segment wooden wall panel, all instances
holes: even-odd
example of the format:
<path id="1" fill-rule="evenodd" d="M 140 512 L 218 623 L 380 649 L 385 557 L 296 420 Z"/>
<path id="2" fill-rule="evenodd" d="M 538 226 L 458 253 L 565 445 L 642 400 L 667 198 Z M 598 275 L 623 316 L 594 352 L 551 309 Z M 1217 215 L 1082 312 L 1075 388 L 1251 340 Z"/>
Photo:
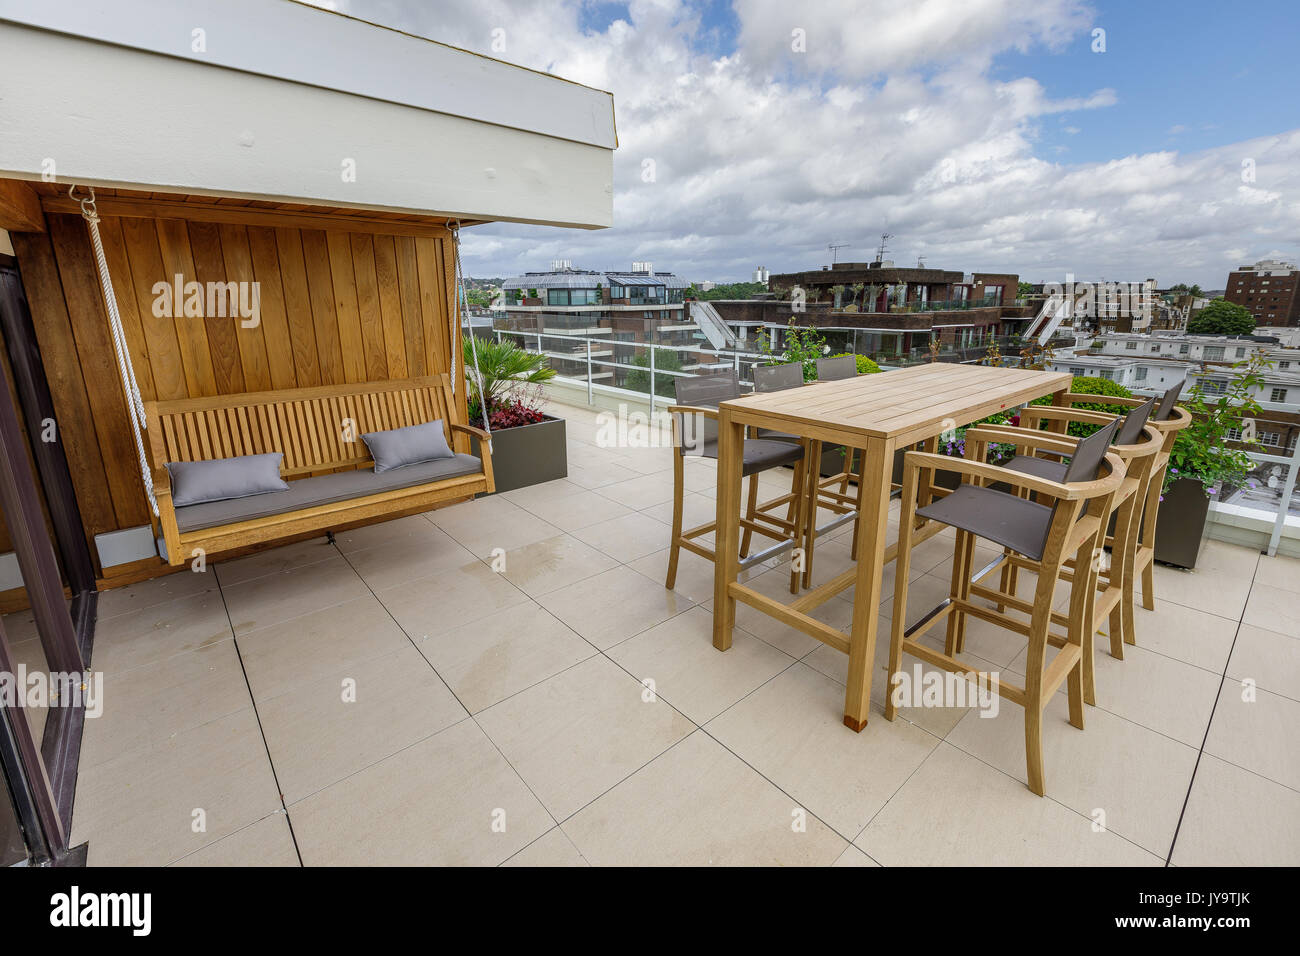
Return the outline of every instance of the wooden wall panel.
<path id="1" fill-rule="evenodd" d="M 284 224 L 137 216 L 105 217 L 100 228 L 128 343 L 144 398 L 166 400 L 240 392 L 407 378 L 451 370 L 450 349 L 459 346 L 459 332 L 449 329 L 453 262 L 449 239 L 385 232 L 369 226 L 352 231 L 329 219 L 319 229 L 305 228 L 299 211 Z M 15 234 L 14 239 L 53 393 L 89 541 L 96 533 L 148 523 L 148 514 L 89 240 L 81 216 L 47 211 L 48 234 Z M 156 306 L 155 282 L 172 283 L 179 272 L 183 282 L 259 282 L 260 324 L 243 329 L 239 317 L 185 317 L 183 297 L 171 314 Z M 457 399 L 463 404 L 463 385 L 457 382 Z"/>

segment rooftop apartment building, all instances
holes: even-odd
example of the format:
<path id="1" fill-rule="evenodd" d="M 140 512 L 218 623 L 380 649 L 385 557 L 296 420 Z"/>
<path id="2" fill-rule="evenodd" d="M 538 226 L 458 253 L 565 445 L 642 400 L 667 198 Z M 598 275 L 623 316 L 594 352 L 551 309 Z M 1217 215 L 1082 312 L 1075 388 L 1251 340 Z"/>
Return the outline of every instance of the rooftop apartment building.
<path id="1" fill-rule="evenodd" d="M 1229 275 L 1224 297 L 1230 302 L 1246 307 L 1255 318 L 1258 325 L 1300 327 L 1300 272 L 1295 263 L 1278 260 L 1261 260 L 1252 265 L 1243 265 Z"/>

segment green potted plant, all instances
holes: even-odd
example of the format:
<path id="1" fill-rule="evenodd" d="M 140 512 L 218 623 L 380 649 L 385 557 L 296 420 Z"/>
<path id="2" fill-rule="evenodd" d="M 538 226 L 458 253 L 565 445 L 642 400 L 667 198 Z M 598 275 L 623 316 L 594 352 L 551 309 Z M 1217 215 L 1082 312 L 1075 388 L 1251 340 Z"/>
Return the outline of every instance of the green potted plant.
<path id="1" fill-rule="evenodd" d="M 1199 379 L 1186 397 L 1179 402 L 1192 416 L 1192 423 L 1177 434 L 1165 475 L 1154 545 L 1156 561 L 1190 569 L 1196 566 L 1211 499 L 1224 499 L 1235 489 L 1248 484 L 1254 461 L 1236 444 L 1254 444 L 1252 419 L 1263 410 L 1253 394 L 1264 382 L 1263 373 L 1271 364 L 1258 352 L 1249 359 L 1237 364 L 1222 395 L 1206 395 L 1203 378 Z M 1239 432 L 1241 439 L 1229 439 L 1229 432 Z"/>
<path id="2" fill-rule="evenodd" d="M 469 424 L 484 428 L 485 417 L 491 427 L 495 484 L 497 493 L 568 476 L 565 420 L 542 413 L 542 384 L 554 377 L 555 371 L 545 366 L 545 356 L 524 350 L 511 341 L 477 340 L 472 344 L 467 336 L 463 343 L 463 358 L 468 386 Z M 478 439 L 473 440 L 473 453 L 479 454 Z"/>

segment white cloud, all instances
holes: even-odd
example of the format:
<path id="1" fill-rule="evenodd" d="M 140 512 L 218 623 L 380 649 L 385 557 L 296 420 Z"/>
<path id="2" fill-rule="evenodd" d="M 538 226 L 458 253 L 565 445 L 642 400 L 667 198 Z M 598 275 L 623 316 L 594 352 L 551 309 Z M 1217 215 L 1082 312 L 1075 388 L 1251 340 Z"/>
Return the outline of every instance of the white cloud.
<path id="1" fill-rule="evenodd" d="M 855 243 L 839 257 L 869 258 L 881 231 L 893 232 L 892 256 L 910 264 L 922 250 L 932 266 L 966 270 L 1017 271 L 1031 280 L 1074 274 L 1195 281 L 1213 287 L 1248 249 L 1275 247 L 1300 235 L 1300 131 L 1196 153 L 1161 151 L 1085 163 L 1041 158 L 1065 147 L 1040 147 L 1040 123 L 1084 110 L 1099 111 L 1094 129 L 1121 94 L 1107 87 L 1055 99 L 1035 77 L 995 78 L 990 64 L 1002 52 L 1087 44 L 1093 15 L 1076 0 L 832 0 L 810 5 L 778 0 L 735 0 L 740 31 L 731 55 L 709 56 L 698 9 L 683 0 L 632 0 L 627 15 L 598 33 L 583 31 L 580 0 L 485 0 L 427 5 L 410 0 L 346 0 L 344 11 L 613 91 L 621 146 L 615 156 L 615 228 L 596 232 L 491 224 L 465 231 L 467 272 L 499 276 L 543 267 L 556 256 L 589 267 L 617 267 L 645 257 L 690 279 L 743 279 L 760 262 L 774 271 L 820 266 L 830 240 Z M 791 30 L 806 31 L 807 53 L 790 50 Z M 641 163 L 655 159 L 655 182 L 641 182 Z M 505 51 L 491 50 L 494 28 L 505 29 Z M 1255 160 L 1255 182 L 1241 179 L 1244 158 Z"/>

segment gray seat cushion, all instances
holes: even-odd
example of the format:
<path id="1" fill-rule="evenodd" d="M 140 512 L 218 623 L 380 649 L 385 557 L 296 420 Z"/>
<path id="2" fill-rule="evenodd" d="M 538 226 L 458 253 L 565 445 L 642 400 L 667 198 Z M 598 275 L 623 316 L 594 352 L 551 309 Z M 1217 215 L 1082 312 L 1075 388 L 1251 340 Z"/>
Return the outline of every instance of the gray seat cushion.
<path id="1" fill-rule="evenodd" d="M 746 439 L 744 443 L 743 468 L 742 475 L 747 476 L 776 467 L 797 462 L 803 457 L 803 447 L 789 442 L 754 439 Z M 718 444 L 716 438 L 703 442 L 693 456 L 718 459 Z"/>
<path id="2" fill-rule="evenodd" d="M 450 458 L 442 458 L 397 468 L 378 474 L 370 469 L 345 471 L 290 481 L 288 491 L 192 505 L 175 509 L 178 527 L 182 533 L 295 511 L 318 505 L 359 498 L 382 492 L 415 486 L 453 477 L 482 473 L 482 463 L 479 458 L 464 454 L 457 454 Z"/>
<path id="3" fill-rule="evenodd" d="M 1068 468 L 1067 463 L 1023 455 L 1017 455 L 1002 466 L 1026 474 L 1057 482 L 1063 482 Z"/>
<path id="4" fill-rule="evenodd" d="M 952 493 L 918 510 L 917 514 L 969 532 L 1010 548 L 1032 560 L 1041 559 L 1054 509 L 1050 507 L 986 487 L 962 484 Z"/>

